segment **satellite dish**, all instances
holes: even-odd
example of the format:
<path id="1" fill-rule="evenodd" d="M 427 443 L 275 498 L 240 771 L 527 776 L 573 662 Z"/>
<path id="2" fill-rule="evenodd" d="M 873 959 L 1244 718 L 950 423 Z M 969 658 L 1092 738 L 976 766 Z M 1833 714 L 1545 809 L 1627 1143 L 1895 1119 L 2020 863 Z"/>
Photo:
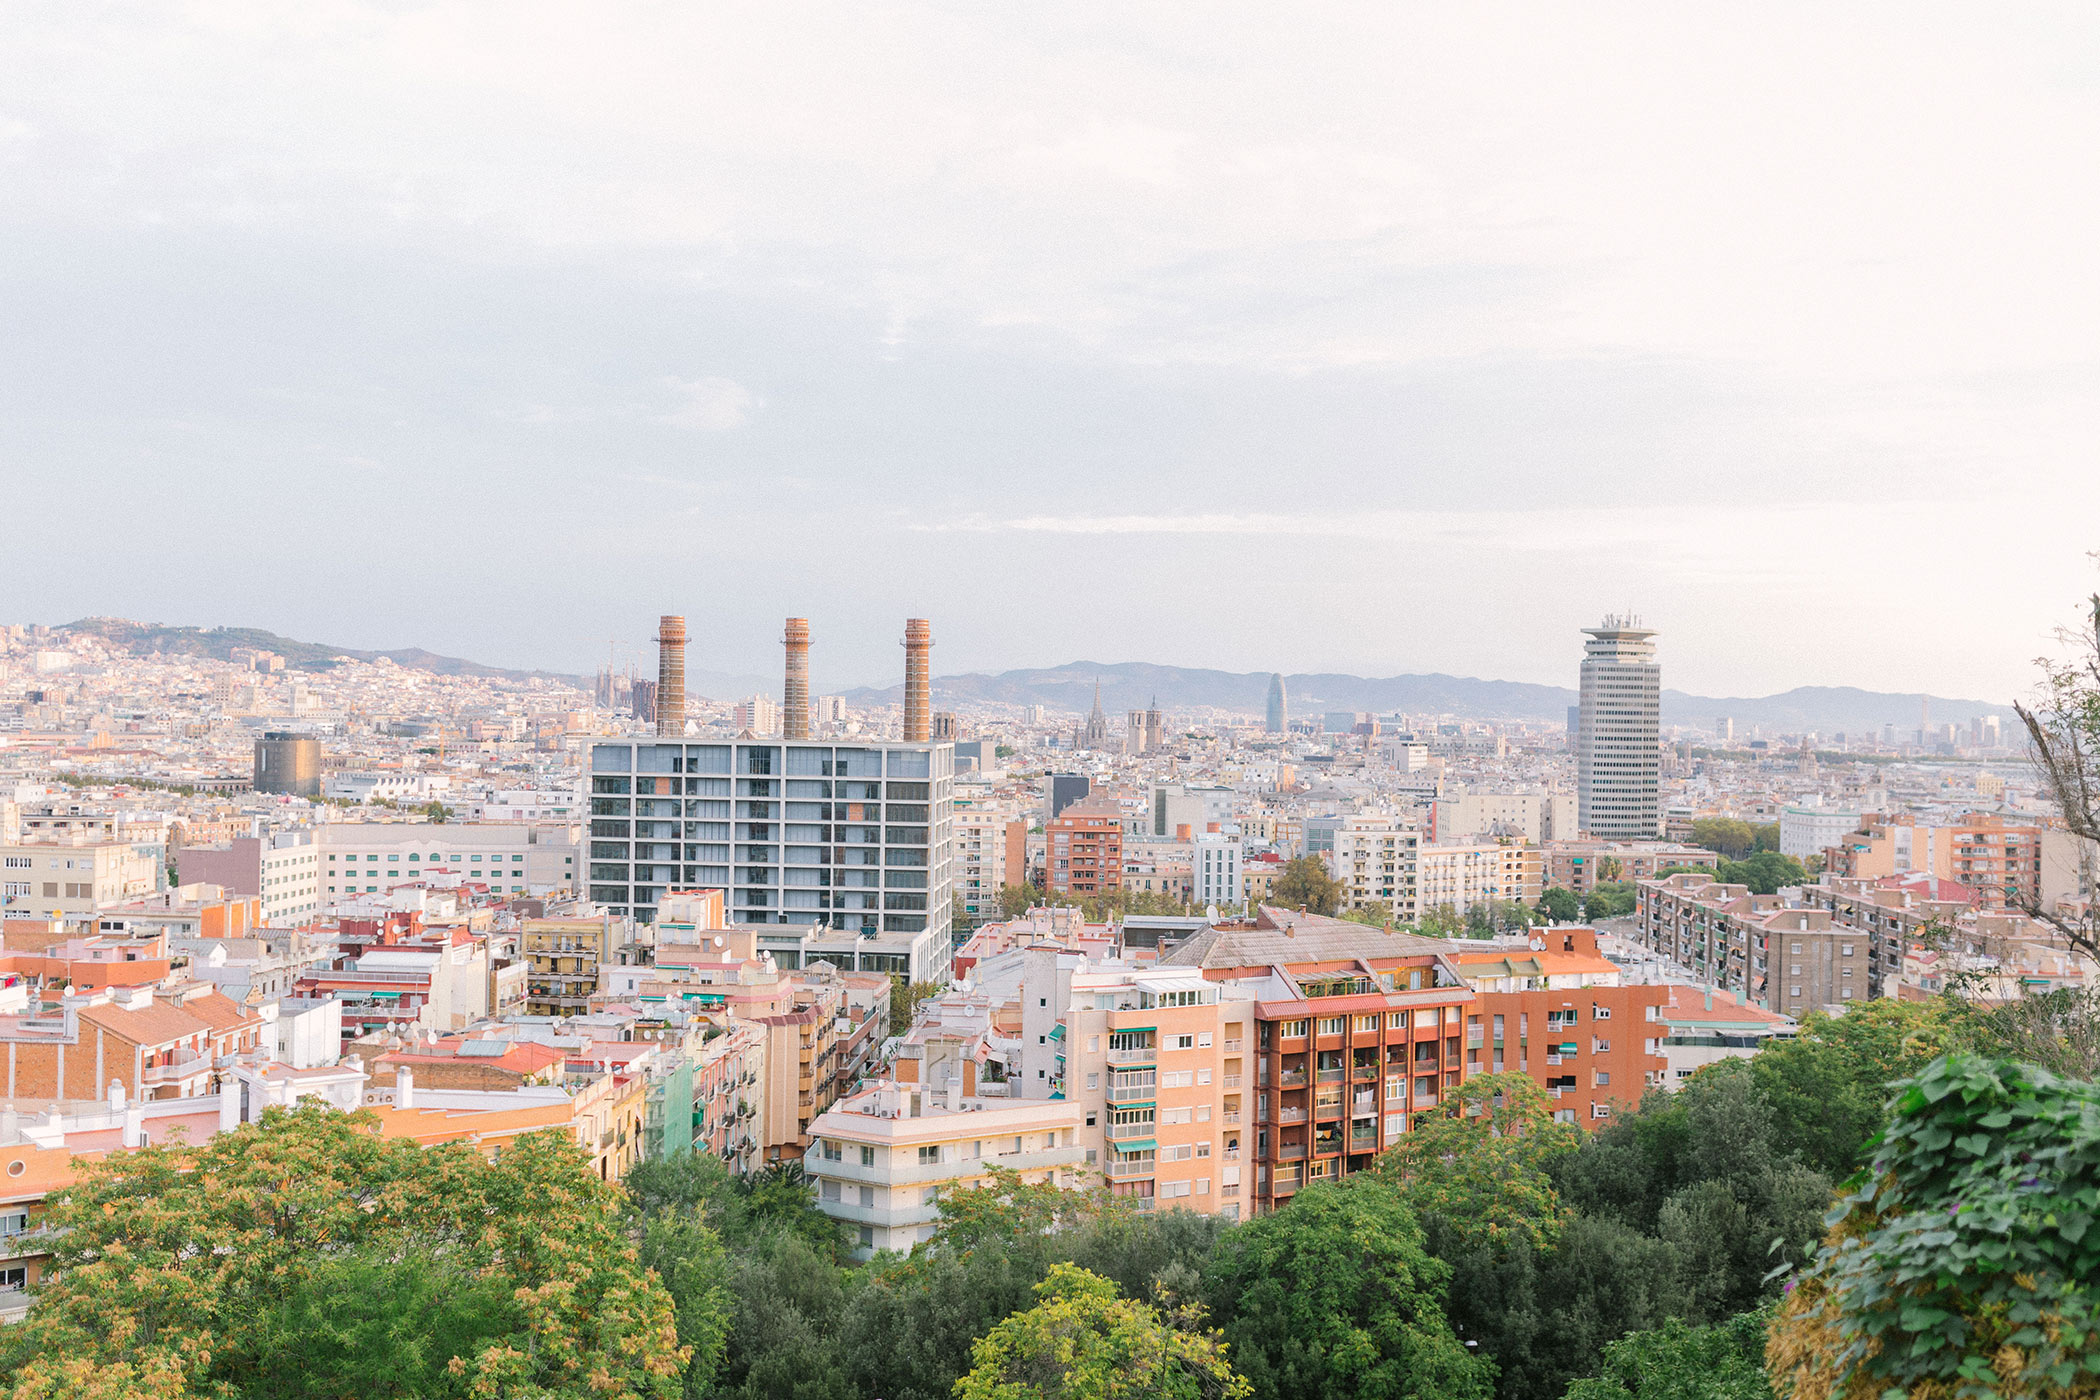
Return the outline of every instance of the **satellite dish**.
<path id="1" fill-rule="evenodd" d="M 716 935 L 713 939 L 713 946 L 719 948 L 724 946 L 724 940 L 722 936 Z"/>

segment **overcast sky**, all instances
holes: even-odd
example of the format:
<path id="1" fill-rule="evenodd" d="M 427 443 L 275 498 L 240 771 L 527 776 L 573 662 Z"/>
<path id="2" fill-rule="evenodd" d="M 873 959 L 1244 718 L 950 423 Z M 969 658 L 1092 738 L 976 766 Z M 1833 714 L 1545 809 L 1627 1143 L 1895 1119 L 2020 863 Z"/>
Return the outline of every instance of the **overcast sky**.
<path id="1" fill-rule="evenodd" d="M 0 2 L 0 620 L 59 622 L 97 612 L 576 670 L 641 655 L 661 611 L 690 617 L 697 667 L 774 672 L 781 616 L 811 617 L 817 688 L 899 679 L 903 617 L 934 619 L 939 671 L 1132 659 L 1243 670 L 1435 671 L 1572 684 L 1584 625 L 1628 607 L 1662 630 L 1666 685 L 1725 695 L 1834 683 L 2005 700 L 2098 576 L 2085 552 L 2100 547 L 2099 11 L 2092 6 L 1160 5 L 111 4 Z"/>

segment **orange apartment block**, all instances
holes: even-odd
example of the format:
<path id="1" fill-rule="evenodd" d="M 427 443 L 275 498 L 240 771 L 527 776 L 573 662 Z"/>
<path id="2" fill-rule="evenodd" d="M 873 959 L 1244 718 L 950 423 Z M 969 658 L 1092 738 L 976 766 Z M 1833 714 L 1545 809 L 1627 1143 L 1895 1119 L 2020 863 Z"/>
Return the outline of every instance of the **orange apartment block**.
<path id="1" fill-rule="evenodd" d="M 1596 932 L 1585 927 L 1541 930 L 1529 951 L 1499 949 L 1457 953 L 1453 959 L 1479 999 L 1478 1012 L 1468 1030 L 1469 1046 L 1484 1050 L 1482 1068 L 1489 1072 L 1520 1071 L 1538 1080 L 1555 1101 L 1555 1117 L 1568 1122 L 1592 1123 L 1635 1105 L 1648 1087 L 1666 1085 L 1666 1062 L 1661 1042 L 1666 1030 L 1657 1023 L 1670 993 L 1665 985 L 1621 985 L 1621 971 L 1598 951 Z"/>
<path id="2" fill-rule="evenodd" d="M 1978 908 L 1993 910 L 2040 899 L 2043 827 L 1985 813 L 1970 813 L 1949 825 L 1922 824 L 1912 815 L 1863 817 L 1861 829 L 1826 849 L 1827 873 L 1835 877 L 1869 879 L 1919 873 L 1955 883 L 1972 892 Z"/>
<path id="3" fill-rule="evenodd" d="M 1122 861 L 1122 807 L 1112 800 L 1089 798 L 1074 802 L 1046 824 L 1045 887 L 1051 891 L 1080 896 L 1106 893 L 1121 889 Z"/>

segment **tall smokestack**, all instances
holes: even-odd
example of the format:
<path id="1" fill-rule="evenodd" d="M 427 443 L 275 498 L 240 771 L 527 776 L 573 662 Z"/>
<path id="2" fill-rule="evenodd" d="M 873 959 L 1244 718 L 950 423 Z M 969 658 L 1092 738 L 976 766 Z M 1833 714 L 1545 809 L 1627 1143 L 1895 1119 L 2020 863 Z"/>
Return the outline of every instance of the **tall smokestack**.
<path id="1" fill-rule="evenodd" d="M 661 615 L 658 640 L 660 649 L 658 686 L 656 696 L 656 734 L 661 737 L 683 736 L 685 729 L 685 649 L 687 637 L 685 620 L 682 616 Z"/>
<path id="2" fill-rule="evenodd" d="M 905 742 L 928 742 L 931 736 L 930 679 L 930 652 L 933 644 L 929 620 L 908 618 L 904 643 L 906 651 L 906 671 L 903 728 Z"/>
<path id="3" fill-rule="evenodd" d="M 810 640 L 808 621 L 802 618 L 787 618 L 785 626 L 784 642 L 786 655 L 782 722 L 784 740 L 809 739 L 808 653 Z"/>

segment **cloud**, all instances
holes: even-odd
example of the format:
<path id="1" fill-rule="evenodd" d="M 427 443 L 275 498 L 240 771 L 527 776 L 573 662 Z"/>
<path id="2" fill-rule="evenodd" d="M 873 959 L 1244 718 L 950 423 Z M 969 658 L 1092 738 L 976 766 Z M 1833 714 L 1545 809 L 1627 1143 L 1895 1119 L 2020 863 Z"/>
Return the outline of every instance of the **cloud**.
<path id="1" fill-rule="evenodd" d="M 732 380 L 719 377 L 703 377 L 692 381 L 666 380 L 665 385 L 680 402 L 672 410 L 657 417 L 656 421 L 681 428 L 710 432 L 724 432 L 744 427 L 763 401 L 749 389 Z"/>

